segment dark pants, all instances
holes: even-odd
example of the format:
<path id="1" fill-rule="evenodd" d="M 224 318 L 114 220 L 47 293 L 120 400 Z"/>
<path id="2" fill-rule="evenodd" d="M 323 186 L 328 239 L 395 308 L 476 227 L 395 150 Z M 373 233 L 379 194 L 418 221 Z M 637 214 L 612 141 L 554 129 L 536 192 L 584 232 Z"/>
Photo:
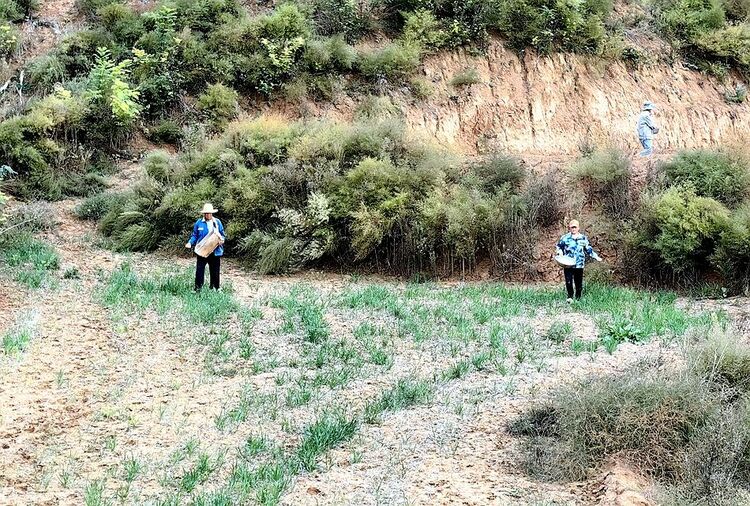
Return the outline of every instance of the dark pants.
<path id="1" fill-rule="evenodd" d="M 204 283 L 205 273 L 205 267 L 207 263 L 209 267 L 210 288 L 215 289 L 219 289 L 220 285 L 220 261 L 221 257 L 212 254 L 207 257 L 196 256 L 197 260 L 195 282 L 195 290 L 197 291 L 201 289 Z"/>
<path id="2" fill-rule="evenodd" d="M 583 279 L 583 268 L 575 268 L 571 267 L 569 268 L 564 268 L 565 283 L 567 292 L 567 298 L 574 298 L 579 299 L 581 298 Z"/>

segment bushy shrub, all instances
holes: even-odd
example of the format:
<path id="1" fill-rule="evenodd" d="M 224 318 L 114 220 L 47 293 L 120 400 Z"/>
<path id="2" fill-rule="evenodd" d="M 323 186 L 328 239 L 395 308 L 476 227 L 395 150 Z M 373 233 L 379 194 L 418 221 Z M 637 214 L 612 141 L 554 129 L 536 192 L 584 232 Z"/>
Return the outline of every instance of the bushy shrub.
<path id="1" fill-rule="evenodd" d="M 750 204 L 747 204 L 732 214 L 729 225 L 722 235 L 715 253 L 712 259 L 712 263 L 723 276 L 724 282 L 733 292 L 746 294 L 750 293 Z"/>
<path id="2" fill-rule="evenodd" d="M 49 53 L 39 56 L 30 61 L 26 69 L 29 82 L 35 89 L 43 92 L 47 92 L 53 89 L 54 85 L 64 82 L 68 77 L 65 66 L 58 55 L 54 53 Z"/>
<path id="3" fill-rule="evenodd" d="M 657 487 L 669 493 L 658 498 L 660 504 L 701 504 L 724 505 L 735 504 L 750 484 L 750 404 L 743 394 L 747 387 L 750 359 L 744 345 L 736 336 L 713 329 L 717 334 L 687 350 L 688 364 L 665 367 L 657 361 L 644 361 L 620 374 L 590 379 L 568 385 L 554 391 L 548 400 L 528 410 L 510 426 L 512 433 L 525 436 L 526 466 L 530 472 L 548 478 L 563 480 L 585 479 L 614 458 L 659 481 Z"/>
<path id="4" fill-rule="evenodd" d="M 156 150 L 149 153 L 144 163 L 144 167 L 147 175 L 155 180 L 159 182 L 168 182 L 173 178 L 172 161 L 170 156 L 167 152 L 160 150 Z"/>
<path id="5" fill-rule="evenodd" d="M 750 20 L 750 0 L 724 0 L 722 4 L 727 15 L 730 19 L 738 21 L 746 21 Z"/>
<path id="6" fill-rule="evenodd" d="M 178 122 L 170 119 L 165 119 L 160 121 L 155 125 L 149 129 L 147 133 L 149 140 L 157 143 L 166 144 L 179 145 L 183 137 L 183 132 L 182 128 Z"/>
<path id="7" fill-rule="evenodd" d="M 481 82 L 481 78 L 476 70 L 476 69 L 471 68 L 462 71 L 453 76 L 450 81 L 451 86 L 457 87 L 466 86 L 479 83 Z"/>
<path id="8" fill-rule="evenodd" d="M 698 195 L 712 198 L 732 207 L 742 203 L 750 194 L 750 163 L 740 157 L 727 153 L 699 150 L 693 151 L 681 152 L 673 159 L 662 166 L 670 184 L 690 185 Z"/>
<path id="9" fill-rule="evenodd" d="M 637 367 L 623 374 L 589 379 L 557 390 L 552 395 L 550 402 L 531 411 L 511 425 L 514 433 L 531 437 L 528 444 L 526 468 L 534 474 L 557 480 L 577 480 L 587 478 L 590 471 L 600 465 L 610 456 L 617 455 L 648 475 L 657 478 L 672 478 L 680 472 L 688 441 L 718 413 L 719 401 L 702 381 L 686 373 L 663 375 L 649 368 Z"/>
<path id="10" fill-rule="evenodd" d="M 401 42 L 392 42 L 382 48 L 360 53 L 358 66 L 363 75 L 371 79 L 380 79 L 403 80 L 416 69 L 420 62 L 421 47 L 413 43 Z"/>
<path id="11" fill-rule="evenodd" d="M 366 13 L 359 9 L 356 0 L 310 0 L 312 16 L 316 31 L 319 35 L 330 36 L 340 34 L 348 41 L 356 41 L 370 29 L 370 21 Z"/>
<path id="12" fill-rule="evenodd" d="M 528 206 L 528 213 L 531 221 L 537 225 L 544 227 L 548 227 L 559 223 L 563 216 L 563 211 L 560 199 L 560 192 L 554 174 L 549 173 L 540 178 L 534 178 L 528 185 L 523 194 Z"/>
<path id="13" fill-rule="evenodd" d="M 611 2 L 576 2 L 572 1 L 556 2 L 549 0 L 494 0 L 488 15 L 489 27 L 497 30 L 507 38 L 511 47 L 520 50 L 532 46 L 541 52 L 547 53 L 555 49 L 584 53 L 598 53 L 605 38 L 604 22 L 611 8 Z"/>
<path id="14" fill-rule="evenodd" d="M 715 331 L 704 341 L 697 344 L 690 352 L 690 362 L 696 372 L 714 383 L 718 383 L 725 387 L 743 391 L 750 389 L 750 349 L 729 332 L 723 332 Z"/>
<path id="15" fill-rule="evenodd" d="M 239 110 L 238 95 L 236 91 L 220 83 L 209 86 L 205 92 L 198 97 L 197 104 L 198 110 L 208 119 L 213 123 L 216 128 L 221 129 L 225 127 L 227 123 L 237 115 Z"/>
<path id="16" fill-rule="evenodd" d="M 41 201 L 25 203 L 16 208 L 14 215 L 14 222 L 21 224 L 21 229 L 34 232 L 50 230 L 54 229 L 59 222 L 56 214 L 52 205 L 46 202 Z"/>
<path id="17" fill-rule="evenodd" d="M 37 10 L 39 5 L 39 0 L 0 0 L 0 21 L 6 20 L 8 21 L 15 22 L 20 20 L 25 17 L 29 17 L 33 11 Z"/>
<path id="18" fill-rule="evenodd" d="M 623 152 L 616 149 L 597 151 L 582 159 L 571 167 L 571 173 L 584 187 L 584 191 L 589 199 L 600 203 L 608 215 L 615 218 L 626 218 L 630 214 L 629 191 L 630 162 Z"/>
<path id="19" fill-rule="evenodd" d="M 665 35 L 677 41 L 692 42 L 700 36 L 723 27 L 725 22 L 724 11 L 719 0 L 657 0 L 653 5 L 656 12 L 656 19 Z"/>
<path id="20" fill-rule="evenodd" d="M 345 42 L 343 38 L 339 36 L 335 36 L 327 39 L 319 40 L 311 40 L 306 44 L 303 56 L 303 61 L 308 70 L 313 73 L 330 72 L 334 71 L 343 72 L 351 70 L 356 58 L 356 51 Z"/>
<path id="21" fill-rule="evenodd" d="M 79 10 L 88 16 L 92 16 L 100 9 L 113 4 L 120 4 L 124 2 L 121 0 L 77 0 L 76 4 Z"/>
<path id="22" fill-rule="evenodd" d="M 728 26 L 699 36 L 694 40 L 691 50 L 699 56 L 712 61 L 717 60 L 731 66 L 735 66 L 745 71 L 750 71 L 750 21 L 732 26 Z"/>
<path id="23" fill-rule="evenodd" d="M 558 344 L 563 343 L 567 339 L 574 337 L 572 326 L 569 322 L 557 320 L 553 322 L 544 335 L 545 338 Z"/>
<path id="24" fill-rule="evenodd" d="M 20 33 L 12 24 L 0 22 L 0 59 L 4 59 L 12 55 L 17 49 L 20 43 Z"/>
<path id="25" fill-rule="evenodd" d="M 119 43 L 132 47 L 144 35 L 145 29 L 141 16 L 137 15 L 131 7 L 118 3 L 114 3 L 101 7 L 97 11 L 101 25 L 116 38 Z"/>
<path id="26" fill-rule="evenodd" d="M 713 253 L 717 243 L 729 224 L 729 213 L 723 205 L 713 199 L 697 196 L 691 188 L 672 187 L 662 193 L 645 199 L 638 213 L 630 246 L 635 253 L 651 252 L 655 255 L 647 260 L 643 268 L 655 270 L 663 268 L 678 274 L 688 274 L 695 271 L 705 271 L 708 266 L 708 258 Z"/>
<path id="27" fill-rule="evenodd" d="M 22 19 L 23 15 L 20 8 L 17 3 L 13 0 L 0 0 L 0 21 L 9 21 L 14 22 Z"/>
<path id="28" fill-rule="evenodd" d="M 469 184 L 478 184 L 486 191 L 492 192 L 497 190 L 506 185 L 514 189 L 519 189 L 524 182 L 526 177 L 526 171 L 522 161 L 515 157 L 499 154 L 494 154 L 473 165 L 466 177 Z"/>
<path id="29" fill-rule="evenodd" d="M 74 210 L 75 215 L 80 219 L 95 220 L 99 220 L 105 216 L 113 207 L 122 205 L 125 201 L 125 196 L 120 193 L 101 193 L 88 197 L 78 204 Z"/>
<path id="30" fill-rule="evenodd" d="M 416 11 L 403 13 L 405 19 L 401 37 L 405 41 L 418 44 L 425 48 L 438 49 L 447 45 L 450 38 L 450 34 L 443 26 L 432 12 L 426 9 L 420 9 Z"/>
<path id="31" fill-rule="evenodd" d="M 60 88 L 54 93 L 35 103 L 27 114 L 11 118 L 0 123 L 0 155 L 17 174 L 16 178 L 10 182 L 10 191 L 27 199 L 42 198 L 54 200 L 63 196 L 64 178 L 56 176 L 56 171 L 65 168 L 59 163 L 65 152 L 63 146 L 53 140 L 54 134 L 66 131 L 75 132 L 88 111 L 86 101 L 64 89 Z"/>

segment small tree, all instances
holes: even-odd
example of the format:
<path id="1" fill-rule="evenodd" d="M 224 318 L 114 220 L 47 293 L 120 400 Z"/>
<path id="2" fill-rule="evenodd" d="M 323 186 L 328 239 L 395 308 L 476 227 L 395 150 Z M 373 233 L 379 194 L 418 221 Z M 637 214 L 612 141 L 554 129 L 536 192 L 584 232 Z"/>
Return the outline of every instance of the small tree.
<path id="1" fill-rule="evenodd" d="M 88 98 L 93 103 L 110 110 L 113 118 L 120 123 L 126 125 L 131 123 L 139 116 L 141 108 L 138 102 L 139 92 L 131 87 L 126 80 L 129 74 L 130 60 L 124 60 L 116 65 L 113 61 L 110 52 L 105 48 L 98 48 L 95 67 L 90 72 L 86 89 Z"/>

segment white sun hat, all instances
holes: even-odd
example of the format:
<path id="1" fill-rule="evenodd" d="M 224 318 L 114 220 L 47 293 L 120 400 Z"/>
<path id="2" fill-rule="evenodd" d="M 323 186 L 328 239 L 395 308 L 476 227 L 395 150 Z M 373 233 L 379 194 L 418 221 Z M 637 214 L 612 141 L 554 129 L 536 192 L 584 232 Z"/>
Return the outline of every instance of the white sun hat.
<path id="1" fill-rule="evenodd" d="M 218 212 L 218 209 L 215 209 L 211 203 L 205 203 L 201 211 L 201 214 L 205 214 L 209 213 L 213 214 Z"/>

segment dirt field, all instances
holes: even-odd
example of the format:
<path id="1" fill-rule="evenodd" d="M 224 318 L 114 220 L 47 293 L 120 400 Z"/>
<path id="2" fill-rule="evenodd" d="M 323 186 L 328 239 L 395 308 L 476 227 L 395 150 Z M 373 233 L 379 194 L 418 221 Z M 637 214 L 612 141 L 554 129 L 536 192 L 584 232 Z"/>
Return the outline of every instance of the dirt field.
<path id="1" fill-rule="evenodd" d="M 629 489 L 608 472 L 584 483 L 554 484 L 533 481 L 522 471 L 521 441 L 509 435 L 506 424 L 556 385 L 580 376 L 618 371 L 646 356 L 679 360 L 679 334 L 706 324 L 718 310 L 746 330 L 748 306 L 740 300 L 699 305 L 688 301 L 660 302 L 620 288 L 614 302 L 590 300 L 568 308 L 557 291 L 492 284 L 412 284 L 314 273 L 285 278 L 255 277 L 227 260 L 222 273 L 232 289 L 203 298 L 190 293 L 191 259 L 135 254 L 121 255 L 99 247 L 94 227 L 72 217 L 72 200 L 54 205 L 61 225 L 43 237 L 61 254 L 61 267 L 52 285 L 32 290 L 13 281 L 13 272 L 3 271 L 3 334 L 26 328 L 31 340 L 21 353 L 0 354 L 0 504 L 493 504 L 616 504 Z M 644 342 L 619 344 L 611 353 L 598 341 L 602 320 L 615 317 L 618 303 L 637 320 L 645 303 L 660 311 L 653 336 Z M 322 421 L 338 420 L 317 447 L 307 445 Z M 550 335 L 553 324 L 568 330 L 558 337 Z M 391 392 L 399 392 L 387 402 L 377 402 Z"/>

